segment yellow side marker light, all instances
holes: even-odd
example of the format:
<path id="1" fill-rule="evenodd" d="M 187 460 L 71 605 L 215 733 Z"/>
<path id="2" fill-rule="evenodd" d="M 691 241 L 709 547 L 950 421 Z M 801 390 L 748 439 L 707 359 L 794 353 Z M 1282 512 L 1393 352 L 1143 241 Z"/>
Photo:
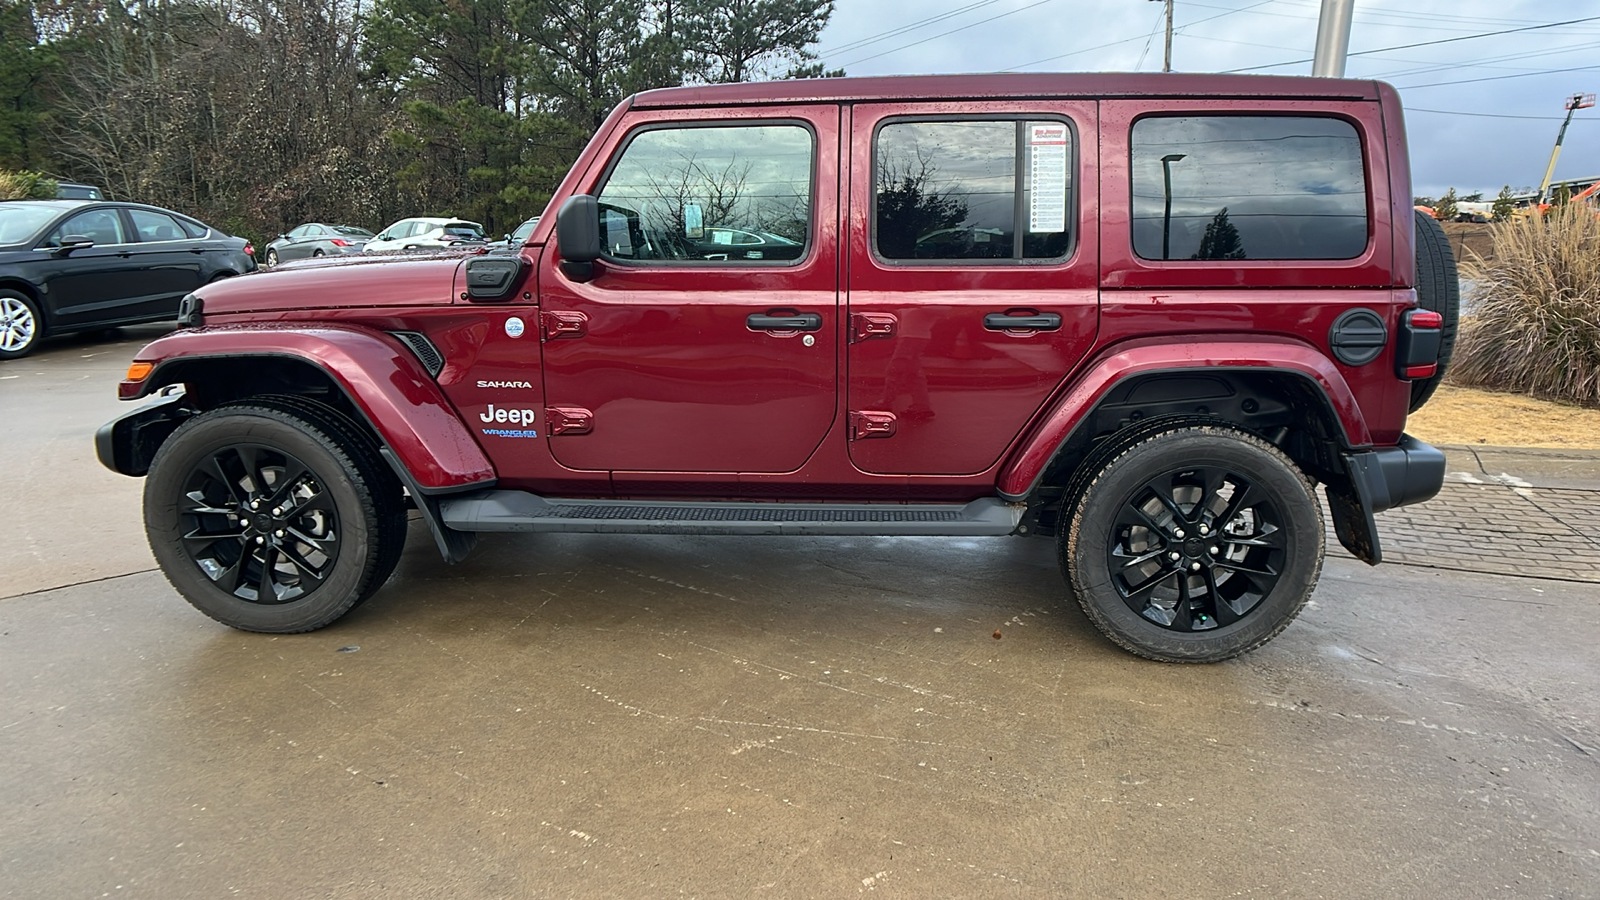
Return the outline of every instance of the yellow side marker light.
<path id="1" fill-rule="evenodd" d="M 131 382 L 136 382 L 144 380 L 154 369 L 154 364 L 147 362 L 132 362 L 128 369 L 125 380 Z"/>

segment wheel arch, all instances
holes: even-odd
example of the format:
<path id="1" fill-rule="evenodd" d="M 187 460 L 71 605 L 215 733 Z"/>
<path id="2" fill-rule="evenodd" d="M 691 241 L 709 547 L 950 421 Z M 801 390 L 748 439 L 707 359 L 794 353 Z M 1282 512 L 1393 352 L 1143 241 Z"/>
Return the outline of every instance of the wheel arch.
<path id="1" fill-rule="evenodd" d="M 154 368 L 140 382 L 123 381 L 118 394 L 124 399 L 137 399 L 178 383 L 185 387 L 186 405 L 199 411 L 257 395 L 290 395 L 306 397 L 336 409 L 372 435 L 386 455 L 391 455 L 412 487 L 433 495 L 490 486 L 496 480 L 493 467 L 436 383 L 415 356 L 388 336 L 352 329 L 319 328 L 297 331 L 280 329 L 202 330 L 177 333 L 150 344 L 135 360 L 154 362 Z"/>
<path id="2" fill-rule="evenodd" d="M 1304 471 L 1324 482 L 1344 478 L 1340 452 L 1371 445 L 1371 438 L 1352 391 L 1332 362 L 1311 347 L 1286 341 L 1263 341 L 1258 338 L 1174 345 L 1146 342 L 1110 350 L 1088 368 L 1039 421 L 1002 468 L 997 488 L 1005 499 L 1038 502 L 1041 493 L 1064 487 L 1078 463 L 1100 442 L 1129 427 L 1160 417 L 1203 416 L 1264 436 L 1285 451 Z"/>

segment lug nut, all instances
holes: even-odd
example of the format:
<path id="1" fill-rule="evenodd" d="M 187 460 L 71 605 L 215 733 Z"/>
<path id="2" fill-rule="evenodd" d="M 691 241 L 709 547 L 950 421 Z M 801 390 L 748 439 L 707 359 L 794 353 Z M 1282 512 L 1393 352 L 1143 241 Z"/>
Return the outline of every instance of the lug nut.
<path id="1" fill-rule="evenodd" d="M 1190 567 L 1191 571 L 1198 571 L 1202 568 L 1199 562 L 1193 562 Z"/>
<path id="2" fill-rule="evenodd" d="M 284 510 L 280 507 L 272 509 L 272 515 L 277 516 L 281 516 Z"/>
<path id="3" fill-rule="evenodd" d="M 1219 547 L 1215 546 L 1211 546 L 1209 549 L 1209 553 L 1212 555 L 1215 555 L 1219 553 Z"/>
<path id="4" fill-rule="evenodd" d="M 1181 539 L 1185 537 L 1185 532 L 1180 527 L 1179 529 L 1175 529 L 1174 533 L 1175 537 Z"/>
<path id="5" fill-rule="evenodd" d="M 275 532 L 275 537 L 281 538 L 285 537 L 285 530 L 280 529 Z"/>
<path id="6" fill-rule="evenodd" d="M 240 525 L 243 527 L 249 527 L 249 519 L 241 517 L 240 520 Z"/>
<path id="7" fill-rule="evenodd" d="M 1175 561 L 1180 558 L 1180 554 L 1174 551 L 1169 554 L 1169 559 Z"/>
<path id="8" fill-rule="evenodd" d="M 1199 533 L 1203 535 L 1208 533 L 1209 529 L 1204 523 L 1198 526 Z"/>
<path id="9" fill-rule="evenodd" d="M 257 536 L 255 539 L 255 543 L 259 545 L 264 544 L 265 540 L 264 536 Z"/>

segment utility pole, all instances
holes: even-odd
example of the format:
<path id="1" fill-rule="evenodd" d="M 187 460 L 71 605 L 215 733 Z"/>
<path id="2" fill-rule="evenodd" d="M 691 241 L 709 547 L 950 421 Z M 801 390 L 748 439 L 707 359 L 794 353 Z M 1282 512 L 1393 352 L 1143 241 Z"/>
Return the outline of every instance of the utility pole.
<path id="1" fill-rule="evenodd" d="M 1165 8 L 1165 33 L 1163 73 L 1171 73 L 1174 4 L 1174 0 L 1164 0 Z"/>
<path id="2" fill-rule="evenodd" d="M 1564 139 L 1565 132 L 1576 110 L 1595 106 L 1596 94 L 1572 94 L 1566 101 L 1566 115 L 1557 137 L 1550 160 L 1540 186 L 1535 202 L 1535 207 L 1541 207 L 1546 203 L 1549 186 L 1554 172 Z"/>
<path id="3" fill-rule="evenodd" d="M 1344 78 L 1354 0 L 1322 0 L 1321 10 L 1315 46 L 1312 76 L 1317 77 Z"/>

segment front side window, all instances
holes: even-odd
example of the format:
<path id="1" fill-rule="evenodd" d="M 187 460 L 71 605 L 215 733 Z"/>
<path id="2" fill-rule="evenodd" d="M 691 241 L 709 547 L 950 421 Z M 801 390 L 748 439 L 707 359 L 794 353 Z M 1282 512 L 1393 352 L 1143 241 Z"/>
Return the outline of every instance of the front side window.
<path id="1" fill-rule="evenodd" d="M 651 129 L 637 134 L 627 145 L 599 193 L 603 247 L 609 257 L 625 260 L 692 260 L 714 263 L 781 262 L 797 260 L 805 255 L 810 233 L 814 144 L 810 130 L 798 125 L 771 124 Z"/>
<path id="2" fill-rule="evenodd" d="M 1064 121 L 985 121 L 892 122 L 879 129 L 875 142 L 876 247 L 880 256 L 892 260 L 991 260 L 1057 258 L 1065 254 L 1070 244 L 1072 132 Z"/>
<path id="3" fill-rule="evenodd" d="M 56 246 L 61 245 L 66 236 L 86 236 L 98 245 L 111 245 L 127 243 L 121 220 L 115 209 L 101 209 L 78 214 L 70 218 L 51 235 L 51 243 Z"/>
<path id="4" fill-rule="evenodd" d="M 1132 236 L 1135 251 L 1143 258 L 1157 260 L 1350 259 L 1361 255 L 1368 243 L 1367 192 L 1360 137 L 1349 121 L 1328 117 L 1234 116 L 1177 116 L 1140 119 L 1132 129 Z"/>

